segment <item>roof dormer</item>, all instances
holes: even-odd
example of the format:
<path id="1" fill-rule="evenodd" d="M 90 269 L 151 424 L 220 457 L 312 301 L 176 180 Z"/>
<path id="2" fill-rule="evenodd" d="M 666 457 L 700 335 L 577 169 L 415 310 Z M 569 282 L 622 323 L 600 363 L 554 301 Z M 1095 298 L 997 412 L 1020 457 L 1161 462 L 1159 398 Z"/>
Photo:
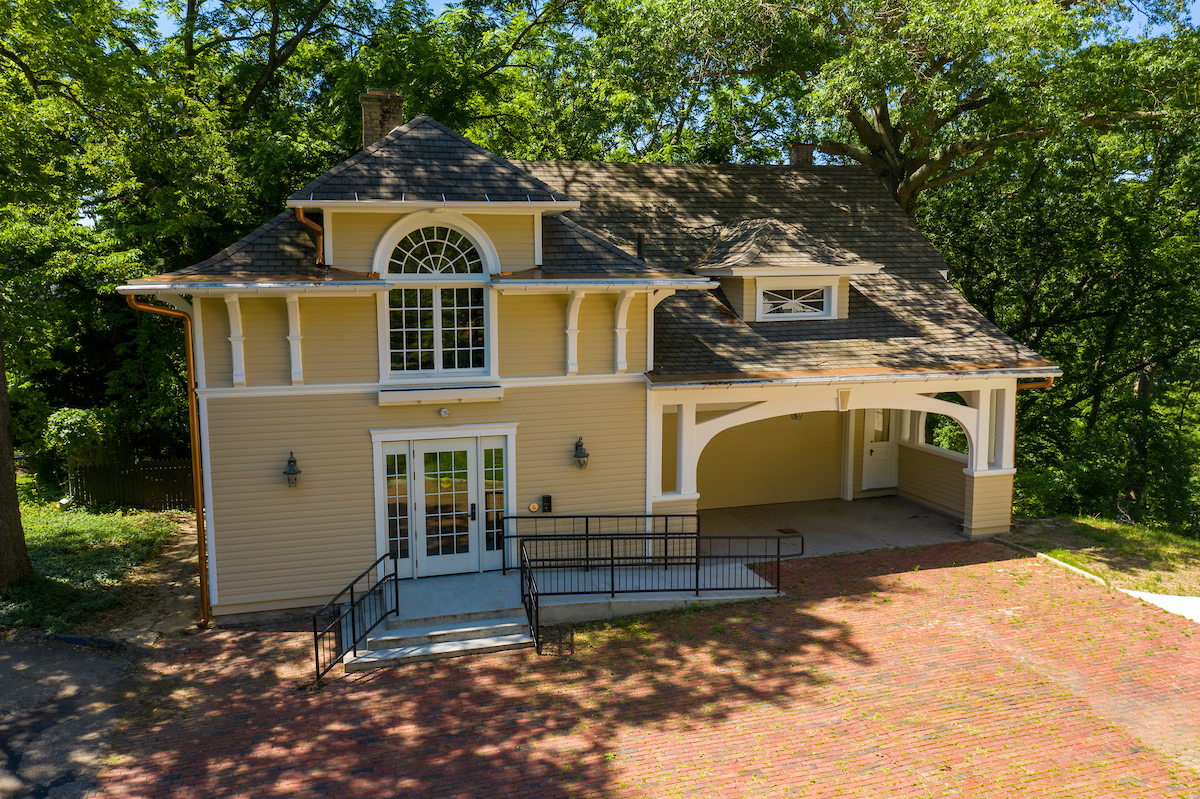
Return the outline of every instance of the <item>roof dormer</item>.
<path id="1" fill-rule="evenodd" d="M 746 322 L 759 322 L 831 319 L 845 318 L 847 313 L 850 275 L 877 273 L 882 266 L 812 235 L 802 225 L 769 218 L 744 220 L 723 230 L 715 242 L 693 268 L 695 274 L 717 278 L 734 311 Z"/>

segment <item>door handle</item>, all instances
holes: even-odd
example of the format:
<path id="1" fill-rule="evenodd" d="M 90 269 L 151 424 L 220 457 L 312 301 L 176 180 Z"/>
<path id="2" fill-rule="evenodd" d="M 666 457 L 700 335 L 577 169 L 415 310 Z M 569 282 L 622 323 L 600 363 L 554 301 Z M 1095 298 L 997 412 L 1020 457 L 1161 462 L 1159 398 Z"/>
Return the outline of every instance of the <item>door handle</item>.
<path id="1" fill-rule="evenodd" d="M 871 449 L 870 448 L 869 455 L 873 456 L 875 450 Z"/>
<path id="2" fill-rule="evenodd" d="M 470 514 L 469 518 L 472 522 L 476 520 L 476 503 L 470 503 Z"/>

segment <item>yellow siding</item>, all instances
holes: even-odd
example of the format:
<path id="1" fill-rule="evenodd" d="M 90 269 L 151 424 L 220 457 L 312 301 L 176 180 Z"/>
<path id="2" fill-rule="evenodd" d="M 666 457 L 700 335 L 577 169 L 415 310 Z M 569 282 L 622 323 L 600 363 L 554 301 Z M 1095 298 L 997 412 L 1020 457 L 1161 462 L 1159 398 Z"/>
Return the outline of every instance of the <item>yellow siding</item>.
<path id="1" fill-rule="evenodd" d="M 728 277 L 720 277 L 719 281 L 722 289 L 735 312 L 742 319 L 752 323 L 756 317 L 756 283 L 754 278 Z"/>
<path id="2" fill-rule="evenodd" d="M 641 373 L 646 371 L 646 353 L 647 316 L 646 305 L 649 298 L 643 292 L 635 295 L 630 304 L 626 321 L 627 333 L 627 373 Z"/>
<path id="3" fill-rule="evenodd" d="M 898 492 L 901 496 L 960 519 L 964 518 L 965 510 L 964 506 L 967 476 L 963 472 L 964 464 L 962 460 L 925 449 L 901 444 L 899 450 Z"/>
<path id="4" fill-rule="evenodd" d="M 645 513 L 645 388 L 637 383 L 508 390 L 502 402 L 454 406 L 450 417 L 442 420 L 433 406 L 379 407 L 374 393 L 321 396 L 209 399 L 208 421 L 214 497 L 210 513 L 215 541 L 218 598 L 217 615 L 323 604 L 376 557 L 373 470 L 370 429 L 518 422 L 514 494 L 515 507 L 522 508 L 545 493 L 553 495 L 555 513 Z M 298 488 L 288 489 L 280 474 L 290 451 L 294 451 L 303 473 Z M 574 443 L 582 435 L 592 458 L 586 471 L 577 469 L 572 458 Z"/>
<path id="5" fill-rule="evenodd" d="M 676 460 L 677 456 L 677 437 L 678 414 L 673 412 L 663 414 L 662 431 L 662 483 L 661 490 L 665 492 L 675 491 L 677 476 Z"/>
<path id="6" fill-rule="evenodd" d="M 243 298 L 239 301 L 244 335 L 244 356 L 247 386 L 291 385 L 290 347 L 287 340 L 288 324 L 286 301 L 282 298 Z"/>
<path id="7" fill-rule="evenodd" d="M 342 269 L 365 273 L 373 271 L 374 253 L 383 235 L 403 214 L 383 213 L 341 212 L 332 215 L 332 266 Z"/>
<path id="8" fill-rule="evenodd" d="M 577 341 L 579 374 L 612 374 L 615 370 L 615 309 L 619 295 L 608 293 L 586 295 L 581 305 L 578 323 L 579 332 Z"/>
<path id="9" fill-rule="evenodd" d="M 697 511 L 697 501 L 693 499 L 691 500 L 675 500 L 654 502 L 652 506 L 652 513 L 657 514 L 695 514 Z"/>
<path id="10" fill-rule="evenodd" d="M 700 458 L 697 479 L 700 509 L 837 498 L 840 492 L 842 425 L 838 412 L 805 413 L 798 421 L 785 415 L 743 425 L 721 432 L 708 444 Z"/>
<path id="11" fill-rule="evenodd" d="M 223 299 L 196 299 L 199 304 L 202 325 L 205 377 L 206 387 L 232 387 L 232 361 L 228 313 Z"/>
<path id="12" fill-rule="evenodd" d="M 319 298 L 301 297 L 299 302 L 304 378 L 305 384 L 312 384 L 377 382 L 379 378 L 379 351 L 376 300 L 374 296 L 340 298 Z"/>
<path id="13" fill-rule="evenodd" d="M 1008 531 L 1011 527 L 1013 475 L 1009 474 L 964 476 L 966 482 L 964 494 L 966 523 L 964 527 L 972 538 Z"/>
<path id="14" fill-rule="evenodd" d="M 498 313 L 500 375 L 506 377 L 565 375 L 566 370 L 566 345 L 565 341 L 566 295 L 500 295 Z"/>
<path id="15" fill-rule="evenodd" d="M 338 268 L 365 273 L 372 271 L 375 252 L 384 233 L 404 215 L 387 213 L 340 212 L 332 215 L 332 265 Z M 531 215 L 473 215 L 466 217 L 483 229 L 498 253 L 502 271 L 517 271 L 534 267 L 533 220 Z"/>
<path id="16" fill-rule="evenodd" d="M 466 217 L 483 229 L 497 251 L 503 273 L 534 268 L 533 215 L 469 215 Z"/>

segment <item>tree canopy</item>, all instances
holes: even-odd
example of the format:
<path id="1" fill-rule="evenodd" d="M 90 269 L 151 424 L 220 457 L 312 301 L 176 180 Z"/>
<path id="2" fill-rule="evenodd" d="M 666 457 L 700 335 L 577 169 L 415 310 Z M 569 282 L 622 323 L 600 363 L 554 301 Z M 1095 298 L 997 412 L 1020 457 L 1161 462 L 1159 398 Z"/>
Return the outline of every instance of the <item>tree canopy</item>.
<path id="1" fill-rule="evenodd" d="M 125 439 L 109 443 L 140 454 L 178 455 L 187 442 L 180 332 L 170 321 L 129 313 L 111 291 L 129 277 L 167 271 L 203 259 L 278 212 L 288 192 L 355 151 L 359 142 L 358 91 L 375 86 L 400 89 L 410 114 L 426 112 L 507 157 L 777 163 L 791 140 L 817 143 L 824 159 L 868 165 L 941 248 L 962 291 L 1003 328 L 1064 365 L 1063 386 L 1022 401 L 1024 493 L 1029 509 L 1075 508 L 1179 519 L 1190 500 L 1196 426 L 1192 386 L 1200 374 L 1196 241 L 1200 36 L 1181 3 L 1067 2 L 1052 0 L 823 0 L 787 5 L 751 0 L 463 0 L 435 14 L 423 0 L 148 0 L 135 6 L 113 0 L 9 0 L 0 9 L 0 276 L 16 444 L 25 450 L 44 446 L 46 420 L 57 408 L 105 409 Z"/>

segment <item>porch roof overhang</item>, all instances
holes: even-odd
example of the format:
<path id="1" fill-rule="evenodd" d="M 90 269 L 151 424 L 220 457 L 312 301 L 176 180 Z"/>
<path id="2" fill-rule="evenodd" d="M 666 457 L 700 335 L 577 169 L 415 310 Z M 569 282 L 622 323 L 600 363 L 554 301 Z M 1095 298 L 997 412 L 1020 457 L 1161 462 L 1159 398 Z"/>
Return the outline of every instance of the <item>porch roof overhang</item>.
<path id="1" fill-rule="evenodd" d="M 687 388 L 765 384 L 781 385 L 800 384 L 919 382 L 989 378 L 1056 378 L 1062 376 L 1062 370 L 1053 364 L 1038 363 L 1025 365 L 973 364 L 960 366 L 931 366 L 927 369 L 889 370 L 885 368 L 874 368 L 726 374 L 662 375 L 646 374 L 651 390 L 667 390 Z"/>

